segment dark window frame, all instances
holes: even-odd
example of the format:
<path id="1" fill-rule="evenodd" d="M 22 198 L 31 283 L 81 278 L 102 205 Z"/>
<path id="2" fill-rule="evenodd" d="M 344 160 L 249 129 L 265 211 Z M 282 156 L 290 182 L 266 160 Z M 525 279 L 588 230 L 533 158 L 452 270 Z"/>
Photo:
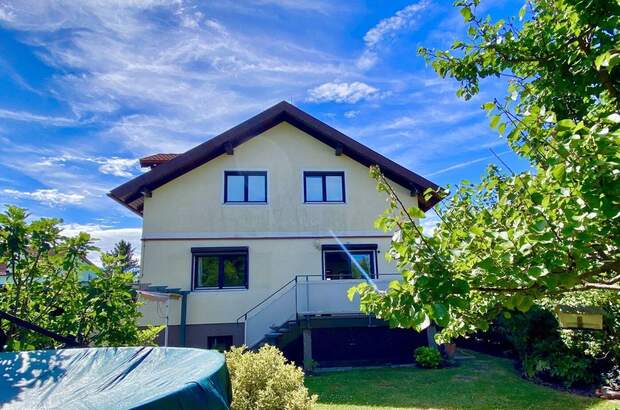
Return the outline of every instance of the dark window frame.
<path id="1" fill-rule="evenodd" d="M 267 171 L 224 171 L 224 204 L 268 204 L 268 184 Z M 228 176 L 244 176 L 244 201 L 233 201 L 228 199 Z M 265 179 L 264 195 L 265 201 L 250 201 L 248 192 L 249 192 L 248 184 L 249 176 L 263 176 Z"/>
<path id="2" fill-rule="evenodd" d="M 215 349 L 217 343 L 216 343 L 218 338 L 221 339 L 230 340 L 230 344 L 226 343 L 223 343 L 228 346 L 223 350 L 226 351 L 230 350 L 230 348 L 234 346 L 234 337 L 231 335 L 210 335 L 208 336 L 207 337 L 207 348 L 210 349 Z"/>
<path id="3" fill-rule="evenodd" d="M 323 245 L 321 250 L 322 262 L 322 279 L 327 281 L 325 259 L 326 253 L 337 252 L 345 253 L 345 248 L 351 255 L 362 254 L 370 254 L 370 263 L 371 271 L 369 275 L 371 279 L 378 279 L 379 276 L 377 259 L 378 247 L 376 244 L 349 244 L 347 245 Z M 348 259 L 349 264 L 353 264 L 350 257 Z M 335 279 L 331 278 L 329 280 L 343 280 L 341 279 Z"/>
<path id="4" fill-rule="evenodd" d="M 201 247 L 199 248 L 191 248 L 192 258 L 192 290 L 217 290 L 240 289 L 249 289 L 249 251 L 248 247 Z M 222 259 L 228 256 L 245 256 L 244 273 L 244 284 L 240 286 L 224 286 L 224 264 Z M 217 286 L 210 287 L 198 286 L 198 263 L 200 257 L 205 257 L 208 256 L 214 256 L 219 258 Z"/>
<path id="5" fill-rule="evenodd" d="M 303 171 L 304 203 L 314 204 L 313 203 L 319 204 L 324 203 L 346 203 L 346 192 L 345 175 L 344 171 Z M 326 177 L 329 176 L 337 176 L 341 177 L 342 200 L 327 200 L 327 190 Z M 322 183 L 322 201 L 316 201 L 315 200 L 309 201 L 307 195 L 307 177 L 321 177 Z"/>

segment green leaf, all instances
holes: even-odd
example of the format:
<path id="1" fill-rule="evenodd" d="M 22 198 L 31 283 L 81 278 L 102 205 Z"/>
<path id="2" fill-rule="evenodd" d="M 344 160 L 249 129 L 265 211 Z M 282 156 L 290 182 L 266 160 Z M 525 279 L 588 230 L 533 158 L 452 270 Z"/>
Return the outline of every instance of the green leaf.
<path id="1" fill-rule="evenodd" d="M 473 19 L 473 15 L 470 8 L 468 7 L 465 7 L 461 8 L 460 12 L 462 15 L 465 21 L 468 22 Z"/>
<path id="2" fill-rule="evenodd" d="M 570 119 L 565 119 L 558 122 L 557 125 L 558 130 L 562 131 L 571 130 L 576 127 L 575 123 Z"/>
<path id="3" fill-rule="evenodd" d="M 494 115 L 491 119 L 490 124 L 491 128 L 495 128 L 498 124 L 501 118 L 500 115 Z"/>
<path id="4" fill-rule="evenodd" d="M 518 13 L 519 19 L 521 21 L 523 20 L 526 12 L 527 4 L 524 4 L 521 8 Z"/>
<path id="5" fill-rule="evenodd" d="M 547 222 L 543 219 L 539 219 L 533 223 L 532 226 L 532 227 L 536 232 L 540 233 L 544 231 L 547 226 Z"/>
<path id="6" fill-rule="evenodd" d="M 482 106 L 483 109 L 488 112 L 489 111 L 493 110 L 495 107 L 495 103 L 493 102 L 486 102 L 488 103 L 484 103 Z"/>
<path id="7" fill-rule="evenodd" d="M 531 193 L 530 197 L 532 201 L 533 202 L 537 205 L 538 205 L 542 204 L 544 197 L 541 193 L 537 192 L 536 192 L 532 194 Z"/>
<path id="8" fill-rule="evenodd" d="M 358 291 L 357 287 L 352 287 L 348 289 L 347 294 L 347 298 L 348 296 L 349 301 L 353 301 L 353 300 L 355 296 Z"/>
<path id="9" fill-rule="evenodd" d="M 506 127 L 506 123 L 501 123 L 498 128 L 498 130 L 499 134 L 504 135 Z"/>
<path id="10" fill-rule="evenodd" d="M 552 174 L 557 180 L 561 182 L 563 181 L 566 170 L 565 164 L 562 163 L 557 165 L 552 168 Z"/>
<path id="11" fill-rule="evenodd" d="M 432 318 L 441 326 L 445 326 L 447 325 L 449 320 L 448 311 L 444 305 L 440 303 L 436 303 L 432 305 Z"/>

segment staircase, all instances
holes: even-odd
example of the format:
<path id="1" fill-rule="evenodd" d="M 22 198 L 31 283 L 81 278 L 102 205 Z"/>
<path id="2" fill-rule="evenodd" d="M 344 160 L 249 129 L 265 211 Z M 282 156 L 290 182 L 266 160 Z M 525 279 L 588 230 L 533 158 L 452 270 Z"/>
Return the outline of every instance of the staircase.
<path id="1" fill-rule="evenodd" d="M 255 349 L 266 343 L 284 345 L 295 339 L 301 332 L 299 325 L 300 319 L 316 316 L 349 315 L 360 315 L 359 300 L 357 296 L 353 301 L 349 301 L 347 294 L 348 289 L 364 281 L 360 279 L 334 280 L 322 280 L 322 275 L 298 275 L 292 279 L 237 319 L 237 323 L 245 323 L 245 344 L 250 348 Z M 385 290 L 391 281 L 401 278 L 399 274 L 381 274 L 379 279 L 370 280 L 378 290 Z"/>

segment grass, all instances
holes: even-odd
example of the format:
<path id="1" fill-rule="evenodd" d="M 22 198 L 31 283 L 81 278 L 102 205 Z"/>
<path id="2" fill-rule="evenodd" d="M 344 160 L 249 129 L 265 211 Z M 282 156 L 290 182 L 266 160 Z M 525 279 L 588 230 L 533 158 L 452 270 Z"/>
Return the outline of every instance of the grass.
<path id="1" fill-rule="evenodd" d="M 332 410 L 407 409 L 524 409 L 568 410 L 573 409 L 620 409 L 620 401 L 608 401 L 575 395 L 532 383 L 521 378 L 514 369 L 511 361 L 468 351 L 464 351 L 471 358 L 460 360 L 459 367 L 428 370 L 413 368 L 395 368 L 356 370 L 328 373 L 306 377 L 306 384 L 311 392 L 320 396 L 317 409 Z"/>

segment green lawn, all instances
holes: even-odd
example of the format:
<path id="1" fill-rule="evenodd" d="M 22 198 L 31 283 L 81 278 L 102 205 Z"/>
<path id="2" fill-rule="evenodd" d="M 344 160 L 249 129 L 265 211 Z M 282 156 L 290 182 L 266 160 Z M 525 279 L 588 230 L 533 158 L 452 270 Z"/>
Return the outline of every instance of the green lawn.
<path id="1" fill-rule="evenodd" d="M 620 409 L 620 401 L 606 401 L 569 394 L 531 383 L 521 378 L 514 369 L 511 361 L 466 351 L 462 353 L 471 358 L 458 361 L 461 365 L 453 368 L 430 370 L 414 368 L 395 368 L 355 370 L 322 374 L 306 377 L 306 384 L 311 392 L 319 395 L 318 409 L 336 410 L 353 409 L 529 409 L 563 410 L 582 409 Z"/>

